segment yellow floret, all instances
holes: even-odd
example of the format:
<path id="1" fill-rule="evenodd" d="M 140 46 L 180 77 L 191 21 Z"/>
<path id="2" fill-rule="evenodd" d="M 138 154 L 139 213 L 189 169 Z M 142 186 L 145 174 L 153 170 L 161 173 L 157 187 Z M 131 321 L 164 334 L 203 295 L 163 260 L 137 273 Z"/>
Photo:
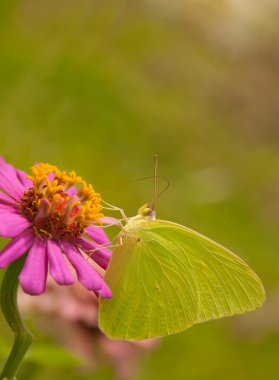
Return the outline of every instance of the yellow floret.
<path id="1" fill-rule="evenodd" d="M 81 228 L 85 228 L 95 221 L 100 223 L 99 219 L 103 216 L 101 213 L 101 199 L 100 194 L 96 193 L 92 185 L 88 184 L 79 176 L 73 171 L 68 173 L 61 171 L 55 166 L 45 163 L 40 163 L 32 166 L 32 176 L 28 177 L 34 182 L 35 200 L 34 209 L 40 207 L 39 199 L 43 198 L 47 198 L 50 203 L 50 208 L 51 212 L 57 211 L 69 226 L 73 222 L 80 224 Z M 80 187 L 76 196 L 71 197 L 67 194 L 67 190 L 71 187 L 77 185 Z M 53 174 L 53 178 L 48 178 L 51 173 Z M 44 234 L 46 232 L 42 230 Z"/>

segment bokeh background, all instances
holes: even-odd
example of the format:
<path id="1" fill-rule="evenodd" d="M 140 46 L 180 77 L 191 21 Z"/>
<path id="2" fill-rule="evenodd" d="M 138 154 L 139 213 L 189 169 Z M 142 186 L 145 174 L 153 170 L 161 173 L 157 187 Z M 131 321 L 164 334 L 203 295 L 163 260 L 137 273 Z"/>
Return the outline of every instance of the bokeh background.
<path id="1" fill-rule="evenodd" d="M 152 175 L 154 153 L 159 155 L 159 174 L 170 179 L 171 187 L 160 199 L 157 206 L 157 217 L 178 222 L 195 229 L 227 246 L 247 261 L 264 281 L 268 300 L 263 308 L 247 315 L 198 325 L 181 334 L 166 338 L 140 358 L 134 377 L 139 380 L 183 380 L 247 380 L 278 379 L 279 331 L 279 101 L 279 5 L 277 0 L 88 0 L 4 1 L 0 5 L 0 153 L 14 165 L 26 170 L 36 161 L 54 163 L 65 170 L 74 169 L 96 187 L 107 201 L 123 208 L 128 216 L 134 215 L 139 207 L 153 196 L 151 181 L 128 182 L 133 179 Z M 35 322 L 41 318 L 35 313 L 28 318 L 29 327 L 36 332 L 37 340 L 20 371 L 19 380 L 67 379 L 71 380 L 114 379 L 116 375 L 108 355 L 92 357 L 92 363 L 76 357 L 67 346 L 51 336 Z M 4 321 L 0 319 L 0 365 L 12 342 L 12 335 Z M 94 336 L 89 336 L 95 346 Z"/>

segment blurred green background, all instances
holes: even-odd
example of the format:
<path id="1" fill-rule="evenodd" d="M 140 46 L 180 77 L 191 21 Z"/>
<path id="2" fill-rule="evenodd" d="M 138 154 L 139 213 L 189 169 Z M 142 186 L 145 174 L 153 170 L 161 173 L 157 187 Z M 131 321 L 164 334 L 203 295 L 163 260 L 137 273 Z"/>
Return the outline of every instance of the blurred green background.
<path id="1" fill-rule="evenodd" d="M 221 0 L 217 1 L 195 0 L 113 0 L 7 1 L 0 2 L 0 154 L 16 166 L 27 171 L 34 161 L 50 162 L 65 170 L 73 169 L 94 185 L 99 192 L 114 188 L 103 195 L 107 201 L 123 208 L 128 216 L 134 215 L 139 207 L 152 197 L 152 183 L 148 181 L 128 183 L 131 179 L 152 175 L 154 154 L 159 154 L 159 174 L 170 179 L 171 187 L 160 199 L 157 206 L 157 217 L 178 222 L 193 228 L 232 249 L 249 263 L 263 280 L 267 291 L 267 301 L 264 308 L 246 315 L 199 325 L 181 334 L 165 338 L 158 347 L 140 362 L 137 379 L 242 380 L 278 379 L 279 331 L 279 136 L 279 7 L 276 1 Z M 29 358 L 22 367 L 18 379 L 27 380 L 62 379 L 77 380 L 114 378 L 110 363 L 105 361 L 94 370 L 83 370 L 80 364 L 55 342 L 37 332 L 37 341 Z M 4 321 L 0 318 L 0 365 L 13 337 Z M 37 330 L 31 318 L 28 325 Z M 123 188 L 117 185 L 127 181 Z"/>

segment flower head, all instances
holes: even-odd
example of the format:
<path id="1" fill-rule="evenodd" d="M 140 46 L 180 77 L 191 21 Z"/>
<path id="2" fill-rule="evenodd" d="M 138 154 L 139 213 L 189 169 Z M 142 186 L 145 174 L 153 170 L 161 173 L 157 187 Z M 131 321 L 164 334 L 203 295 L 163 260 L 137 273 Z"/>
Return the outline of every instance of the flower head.
<path id="1" fill-rule="evenodd" d="M 101 221 L 102 215 L 101 199 L 100 195 L 74 172 L 67 173 L 50 164 L 37 163 L 31 168 L 32 172 L 30 176 L 7 163 L 0 156 L 0 236 L 13 238 L 0 253 L 0 268 L 5 268 L 12 262 L 28 252 L 19 280 L 24 291 L 32 295 L 42 294 L 45 290 L 48 267 L 51 275 L 58 284 L 65 285 L 73 284 L 75 280 L 67 262 L 75 269 L 78 279 L 86 288 L 106 297 L 111 297 L 111 292 L 100 275 L 86 260 L 84 254 L 89 255 L 101 268 L 106 269 L 111 253 L 106 247 L 111 243 L 103 231 L 98 225 Z"/>

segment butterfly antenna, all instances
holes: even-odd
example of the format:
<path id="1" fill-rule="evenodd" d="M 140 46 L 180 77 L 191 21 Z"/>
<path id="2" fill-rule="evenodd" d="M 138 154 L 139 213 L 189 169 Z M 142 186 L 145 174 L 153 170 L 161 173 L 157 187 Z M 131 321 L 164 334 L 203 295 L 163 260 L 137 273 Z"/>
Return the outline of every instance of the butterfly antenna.
<path id="1" fill-rule="evenodd" d="M 152 206 L 152 210 L 154 210 L 157 197 L 157 177 L 158 161 L 158 155 L 154 155 L 154 192 Z"/>
<path id="2" fill-rule="evenodd" d="M 117 185 L 100 191 L 101 194 L 108 193 L 112 191 L 120 188 L 125 187 L 130 183 L 140 182 L 140 181 L 152 179 L 154 180 L 154 175 L 151 176 L 141 177 L 134 179 L 126 181 Z M 164 189 L 157 195 L 157 199 L 168 189 L 170 185 L 169 181 L 166 177 L 157 175 L 157 180 L 160 179 L 164 180 L 166 183 L 166 185 Z"/>
<path id="3" fill-rule="evenodd" d="M 153 211 L 155 207 L 155 204 L 157 200 L 161 195 L 167 191 L 170 185 L 170 183 L 169 179 L 163 176 L 159 176 L 157 175 L 158 163 L 158 155 L 154 155 L 154 175 L 152 176 L 136 178 L 126 182 L 118 184 L 118 185 L 102 191 L 100 192 L 103 194 L 127 185 L 127 183 L 132 183 L 140 181 L 149 179 L 153 179 L 154 183 L 154 192 L 153 199 L 152 203 L 148 203 L 147 206 Z M 157 180 L 159 179 L 163 179 L 166 183 L 166 185 L 164 189 L 158 194 L 157 193 Z M 103 200 L 102 200 L 105 205 L 110 207 L 109 208 L 109 209 L 118 210 L 120 209 L 116 207 L 109 204 Z"/>
<path id="4" fill-rule="evenodd" d="M 164 189 L 157 195 L 156 200 L 163 194 L 167 191 L 170 186 L 170 181 L 167 179 L 169 178 L 158 176 L 157 175 L 157 179 L 160 178 L 164 179 L 166 181 L 166 185 Z"/>

